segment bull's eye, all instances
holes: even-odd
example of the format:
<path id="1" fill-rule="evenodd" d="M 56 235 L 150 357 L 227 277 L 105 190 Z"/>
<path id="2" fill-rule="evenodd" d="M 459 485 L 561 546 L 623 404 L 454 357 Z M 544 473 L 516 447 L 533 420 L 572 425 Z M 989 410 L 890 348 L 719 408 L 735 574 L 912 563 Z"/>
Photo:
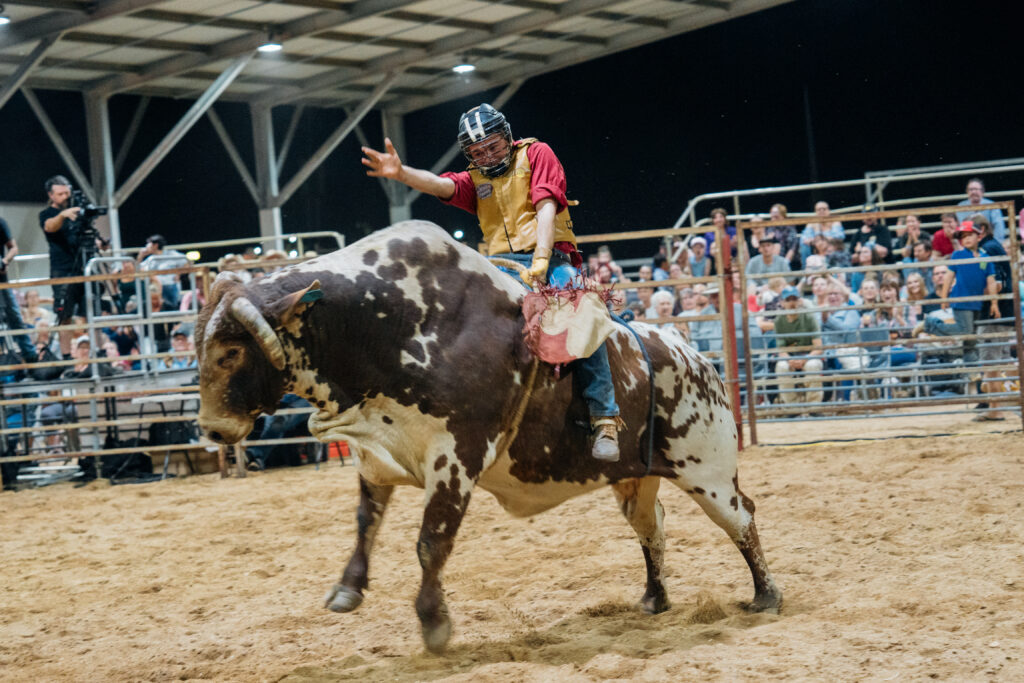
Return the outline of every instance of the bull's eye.
<path id="1" fill-rule="evenodd" d="M 237 358 L 239 354 L 239 348 L 230 348 L 221 358 L 218 362 L 219 366 L 224 367 L 234 362 Z"/>

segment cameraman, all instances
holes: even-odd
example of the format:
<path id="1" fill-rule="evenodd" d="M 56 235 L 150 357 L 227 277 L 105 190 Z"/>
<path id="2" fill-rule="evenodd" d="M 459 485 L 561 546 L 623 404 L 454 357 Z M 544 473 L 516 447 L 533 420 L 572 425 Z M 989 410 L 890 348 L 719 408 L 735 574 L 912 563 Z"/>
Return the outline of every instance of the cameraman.
<path id="1" fill-rule="evenodd" d="M 65 176 L 57 175 L 44 182 L 48 197 L 48 205 L 39 215 L 39 223 L 44 231 L 49 246 L 50 268 L 50 278 L 58 278 L 82 275 L 78 263 L 78 247 L 74 232 L 81 208 L 76 206 L 70 206 L 71 184 Z M 74 316 L 85 317 L 85 292 L 84 283 L 52 285 L 54 308 L 57 325 L 66 325 Z M 72 340 L 76 331 L 61 331 L 59 335 L 61 351 L 65 358 L 70 358 Z"/>
<path id="2" fill-rule="evenodd" d="M 14 289 L 0 289 L 0 310 L 9 330 L 22 330 L 27 328 L 23 320 L 15 298 Z M 8 224 L 4 219 L 0 217 L 0 248 L 2 248 L 2 259 L 0 259 L 0 283 L 8 282 L 7 269 L 10 263 L 18 253 L 18 246 L 11 234 Z M 27 334 L 14 336 L 15 341 L 20 349 L 22 358 L 27 362 L 36 362 L 36 356 L 35 349 Z"/>

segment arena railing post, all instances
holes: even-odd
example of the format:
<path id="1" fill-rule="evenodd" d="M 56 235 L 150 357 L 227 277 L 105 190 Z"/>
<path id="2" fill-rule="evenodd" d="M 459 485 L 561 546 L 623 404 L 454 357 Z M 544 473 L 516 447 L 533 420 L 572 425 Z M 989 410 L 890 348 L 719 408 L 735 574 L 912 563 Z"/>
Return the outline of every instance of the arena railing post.
<path id="1" fill-rule="evenodd" d="M 745 249 L 738 248 L 738 262 L 742 337 L 743 341 L 745 382 L 747 401 L 747 407 L 749 438 L 751 445 L 757 445 L 756 411 L 757 399 L 753 377 L 752 343 L 750 339 L 749 312 L 746 271 L 747 259 L 747 253 Z M 737 244 L 742 246 L 746 243 L 743 231 L 746 227 L 737 221 Z M 734 349 L 738 350 L 736 336 L 734 332 Z"/>
<path id="2" fill-rule="evenodd" d="M 716 259 L 720 281 L 719 314 L 722 320 L 722 359 L 727 390 L 732 406 L 732 410 L 737 429 L 739 450 L 743 448 L 743 429 L 738 380 L 738 368 L 736 352 L 736 336 L 733 313 L 733 297 L 731 252 L 729 236 L 723 227 L 715 227 Z"/>
<path id="3" fill-rule="evenodd" d="M 1017 353 L 1018 387 L 1018 402 L 1021 409 L 1021 424 L 1024 429 L 1024 321 L 1022 321 L 1022 304 L 1020 288 L 1021 276 L 1020 260 L 1021 256 L 1020 245 L 1020 237 L 1015 214 L 1015 203 L 1011 201 L 1007 209 L 1010 244 L 1010 262 L 1014 312 L 1015 342 Z"/>

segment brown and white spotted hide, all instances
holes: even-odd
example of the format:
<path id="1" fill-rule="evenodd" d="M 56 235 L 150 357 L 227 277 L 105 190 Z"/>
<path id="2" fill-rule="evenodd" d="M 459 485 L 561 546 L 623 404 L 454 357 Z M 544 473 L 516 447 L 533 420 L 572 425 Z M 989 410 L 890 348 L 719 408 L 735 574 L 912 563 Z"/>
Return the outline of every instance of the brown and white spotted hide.
<path id="1" fill-rule="evenodd" d="M 409 221 L 378 232 L 350 246 L 245 285 L 221 275 L 199 320 L 197 334 L 201 395 L 200 424 L 212 439 L 230 444 L 246 436 L 259 412 L 272 412 L 285 391 L 304 396 L 317 408 L 310 419 L 310 432 L 323 441 L 346 440 L 357 457 L 362 484 L 357 545 L 344 574 L 328 596 L 326 605 L 336 611 L 351 611 L 363 600 L 370 549 L 394 484 L 409 484 L 425 488 L 424 519 L 417 547 L 424 578 L 416 603 L 427 648 L 439 652 L 452 632 L 439 579 L 474 486 L 490 491 L 512 515 L 531 515 L 597 487 L 614 484 L 623 512 L 641 540 L 648 566 L 648 587 L 641 605 L 652 613 L 669 608 L 660 574 L 664 542 L 657 492 L 659 476 L 685 489 L 738 546 L 753 571 L 758 608 L 776 608 L 782 600 L 768 573 L 753 524 L 753 504 L 738 491 L 736 471 L 736 433 L 723 384 L 710 364 L 685 345 L 677 333 L 637 323 L 655 368 L 654 460 L 646 467 L 650 382 L 639 345 L 627 329 L 618 329 L 607 342 L 618 404 L 627 427 L 620 434 L 621 459 L 613 464 L 591 458 L 587 410 L 572 374 L 557 379 L 549 366 L 538 365 L 523 343 L 522 286 L 433 224 Z"/>

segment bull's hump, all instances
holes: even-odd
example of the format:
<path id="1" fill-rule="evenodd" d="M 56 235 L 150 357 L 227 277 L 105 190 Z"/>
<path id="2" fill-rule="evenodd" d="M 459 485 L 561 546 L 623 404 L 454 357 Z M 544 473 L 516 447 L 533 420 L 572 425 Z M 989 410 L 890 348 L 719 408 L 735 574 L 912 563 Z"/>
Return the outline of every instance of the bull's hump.
<path id="1" fill-rule="evenodd" d="M 279 271 L 260 281 L 268 284 L 296 273 L 316 273 L 325 270 L 343 274 L 354 279 L 362 272 L 387 281 L 400 281 L 414 291 L 420 287 L 412 281 L 424 278 L 423 268 L 436 268 L 440 262 L 450 264 L 463 271 L 477 274 L 512 303 L 519 303 L 524 293 L 522 285 L 496 268 L 482 255 L 453 238 L 449 233 L 435 223 L 419 220 L 401 222 L 373 233 L 344 248 Z"/>

